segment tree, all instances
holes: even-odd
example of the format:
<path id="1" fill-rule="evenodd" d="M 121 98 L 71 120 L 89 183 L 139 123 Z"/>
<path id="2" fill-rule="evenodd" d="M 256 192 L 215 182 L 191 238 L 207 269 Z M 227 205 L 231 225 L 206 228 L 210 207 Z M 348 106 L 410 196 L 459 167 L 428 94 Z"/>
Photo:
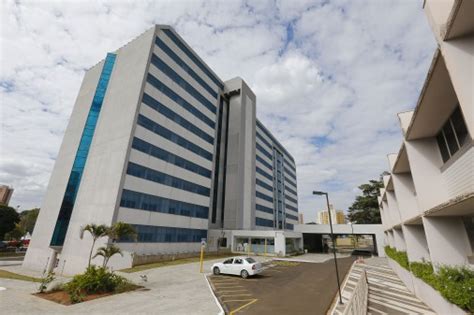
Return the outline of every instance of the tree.
<path id="1" fill-rule="evenodd" d="M 15 227 L 15 224 L 19 222 L 20 220 L 19 215 L 15 209 L 11 207 L 2 205 L 0 205 L 0 240 L 4 240 L 5 233 L 12 231 Z"/>
<path id="2" fill-rule="evenodd" d="M 93 241 L 90 252 L 88 264 L 89 268 L 91 264 L 92 255 L 94 247 L 96 242 L 99 238 L 107 236 L 109 232 L 110 228 L 105 225 L 89 224 L 87 225 L 81 229 L 81 234 L 80 236 L 82 240 L 85 231 L 89 232 L 91 235 L 93 239 Z"/>
<path id="3" fill-rule="evenodd" d="M 362 192 L 362 195 L 357 196 L 353 204 L 349 208 L 348 212 L 348 216 L 349 220 L 353 223 L 362 224 L 380 224 L 381 220 L 378 202 L 377 198 L 379 194 L 379 189 L 383 187 L 383 181 L 382 176 L 388 173 L 384 173 L 381 175 L 379 180 L 370 180 L 369 183 L 363 184 L 358 187 Z"/>
<path id="4" fill-rule="evenodd" d="M 116 222 L 109 228 L 108 235 L 112 241 L 114 243 L 121 238 L 125 238 L 129 237 L 135 239 L 136 239 L 137 234 L 135 230 L 132 225 L 122 222 Z"/>
<path id="5" fill-rule="evenodd" d="M 106 267 L 108 262 L 110 258 L 116 254 L 120 254 L 122 257 L 123 255 L 120 249 L 116 246 L 112 244 L 113 245 L 98 248 L 98 249 L 96 253 L 93 258 L 98 257 L 96 256 L 101 256 L 104 258 L 103 265 L 104 269 Z"/>
<path id="6" fill-rule="evenodd" d="M 40 208 L 34 208 L 34 209 L 22 211 L 20 214 L 20 221 L 19 223 L 22 229 L 23 229 L 27 232 L 32 233 L 39 213 Z"/>
<path id="7" fill-rule="evenodd" d="M 80 237 L 82 239 L 85 231 L 87 231 L 92 235 L 93 241 L 89 257 L 88 268 L 91 265 L 92 255 L 96 241 L 100 238 L 107 236 L 114 242 L 119 239 L 129 237 L 136 238 L 137 233 L 136 232 L 132 225 L 122 222 L 117 222 L 110 226 L 105 225 L 89 224 L 82 228 Z M 113 245 L 107 245 L 106 247 L 102 247 L 99 249 L 111 247 L 116 247 Z M 95 257 L 99 254 L 97 254 L 93 257 Z M 115 252 L 115 254 L 119 252 Z M 101 254 L 98 255 L 102 256 Z"/>
<path id="8" fill-rule="evenodd" d="M 14 240 L 18 241 L 26 234 L 26 230 L 18 223 L 16 223 L 14 228 L 10 231 L 4 235 L 4 239 L 7 240 L 11 241 Z"/>

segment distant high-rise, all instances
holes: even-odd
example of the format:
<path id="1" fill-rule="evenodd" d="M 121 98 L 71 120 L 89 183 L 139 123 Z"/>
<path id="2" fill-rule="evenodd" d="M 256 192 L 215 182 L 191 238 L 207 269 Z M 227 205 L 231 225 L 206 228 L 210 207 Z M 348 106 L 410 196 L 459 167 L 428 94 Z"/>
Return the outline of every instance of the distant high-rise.
<path id="1" fill-rule="evenodd" d="M 298 223 L 300 224 L 304 224 L 304 218 L 303 213 L 299 213 L 299 219 Z"/>
<path id="2" fill-rule="evenodd" d="M 9 202 L 13 193 L 14 189 L 6 185 L 0 185 L 0 205 L 8 206 L 9 204 Z"/>
<path id="3" fill-rule="evenodd" d="M 344 211 L 340 210 L 335 210 L 333 206 L 334 205 L 330 205 L 331 214 L 332 224 L 344 224 L 346 223 Z M 329 215 L 327 210 L 322 210 L 322 211 L 317 212 L 316 223 L 321 224 L 328 224 L 330 223 L 329 219 Z"/>
<path id="4" fill-rule="evenodd" d="M 89 223 L 110 225 L 120 220 L 132 224 L 138 233 L 137 243 L 119 239 L 118 246 L 133 257 L 139 255 L 186 253 L 199 251 L 202 238 L 208 238 L 208 229 L 225 230 L 291 230 L 298 221 L 296 166 L 293 158 L 288 152 L 256 117 L 256 96 L 240 77 L 223 82 L 170 26 L 155 26 L 113 53 L 86 72 L 59 152 L 33 236 L 24 263 L 26 267 L 38 269 L 54 265 L 63 273 L 80 272 L 86 265 L 91 242 L 81 239 L 80 228 Z M 131 266 L 131 259 L 127 254 L 110 262 L 114 268 Z"/>

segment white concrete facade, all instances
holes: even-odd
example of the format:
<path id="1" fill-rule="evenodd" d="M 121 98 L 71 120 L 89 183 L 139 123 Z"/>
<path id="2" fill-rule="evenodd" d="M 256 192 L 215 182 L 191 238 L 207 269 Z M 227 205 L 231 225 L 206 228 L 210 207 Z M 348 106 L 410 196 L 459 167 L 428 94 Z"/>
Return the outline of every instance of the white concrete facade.
<path id="1" fill-rule="evenodd" d="M 170 26 L 157 25 L 136 38 L 87 71 L 77 98 L 56 162 L 32 239 L 24 261 L 24 267 L 38 270 L 49 269 L 61 274 L 72 274 L 80 272 L 86 267 L 92 240 L 87 232 L 81 239 L 81 228 L 90 223 L 110 225 L 119 221 L 132 224 L 138 232 L 138 242 L 120 240 L 117 244 L 124 252 L 124 258 L 114 257 L 110 263 L 113 268 L 131 267 L 134 255 L 150 255 L 192 253 L 199 251 L 201 238 L 208 238 L 208 229 L 253 230 L 292 230 L 298 217 L 297 201 L 296 170 L 294 159 L 262 124 L 256 118 L 257 97 L 242 79 L 238 78 L 223 82 Z M 283 187 L 277 187 L 277 151 L 280 155 Z M 256 148 L 257 141 L 270 152 L 270 156 L 259 154 Z M 106 237 L 97 241 L 96 248 L 107 245 L 110 241 Z M 271 175 L 266 177 L 256 173 L 258 168 L 265 169 Z M 257 204 L 265 206 L 266 212 L 256 209 Z M 82 168 L 76 169 L 79 161 L 83 161 Z M 275 242 L 281 242 L 280 237 L 275 236 Z M 259 198 L 265 193 L 270 198 Z M 263 162 L 256 160 L 260 155 Z M 284 205 L 279 208 L 278 201 Z"/>
<path id="2" fill-rule="evenodd" d="M 418 101 L 413 111 L 400 113 L 399 118 L 404 140 L 398 153 L 389 155 L 390 175 L 384 178 L 384 188 L 380 190 L 379 202 L 386 239 L 388 245 L 402 251 L 406 251 L 410 261 L 431 261 L 434 266 L 444 265 L 460 265 L 474 267 L 474 88 L 474 2 L 457 0 L 449 1 L 426 0 L 424 8 L 438 44 L 432 63 Z"/>

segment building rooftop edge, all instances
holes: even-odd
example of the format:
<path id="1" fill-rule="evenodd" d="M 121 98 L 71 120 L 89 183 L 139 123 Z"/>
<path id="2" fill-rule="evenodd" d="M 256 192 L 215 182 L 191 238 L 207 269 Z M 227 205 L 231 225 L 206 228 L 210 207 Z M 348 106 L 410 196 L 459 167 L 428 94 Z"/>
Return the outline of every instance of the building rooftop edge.
<path id="1" fill-rule="evenodd" d="M 407 128 L 405 135 L 405 139 L 408 140 L 415 121 L 416 120 L 419 109 L 422 103 L 427 89 L 432 77 L 435 68 L 440 58 L 441 54 L 439 46 L 438 46 L 435 52 L 426 77 L 418 99 L 415 107 L 413 111 L 413 115 Z"/>

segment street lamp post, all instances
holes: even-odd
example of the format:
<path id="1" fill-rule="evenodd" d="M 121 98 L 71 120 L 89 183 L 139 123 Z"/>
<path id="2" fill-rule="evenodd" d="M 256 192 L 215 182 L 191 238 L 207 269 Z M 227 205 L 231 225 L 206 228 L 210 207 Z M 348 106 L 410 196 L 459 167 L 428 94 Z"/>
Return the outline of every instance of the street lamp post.
<path id="1" fill-rule="evenodd" d="M 314 196 L 315 195 L 325 195 L 326 197 L 328 213 L 330 226 L 330 230 L 332 242 L 334 259 L 335 265 L 337 282 L 338 286 L 339 300 L 339 304 L 343 304 L 341 292 L 339 276 L 337 260 L 336 254 L 335 241 L 336 241 L 334 236 L 330 208 L 329 200 L 327 192 L 317 191 L 313 191 Z"/>

